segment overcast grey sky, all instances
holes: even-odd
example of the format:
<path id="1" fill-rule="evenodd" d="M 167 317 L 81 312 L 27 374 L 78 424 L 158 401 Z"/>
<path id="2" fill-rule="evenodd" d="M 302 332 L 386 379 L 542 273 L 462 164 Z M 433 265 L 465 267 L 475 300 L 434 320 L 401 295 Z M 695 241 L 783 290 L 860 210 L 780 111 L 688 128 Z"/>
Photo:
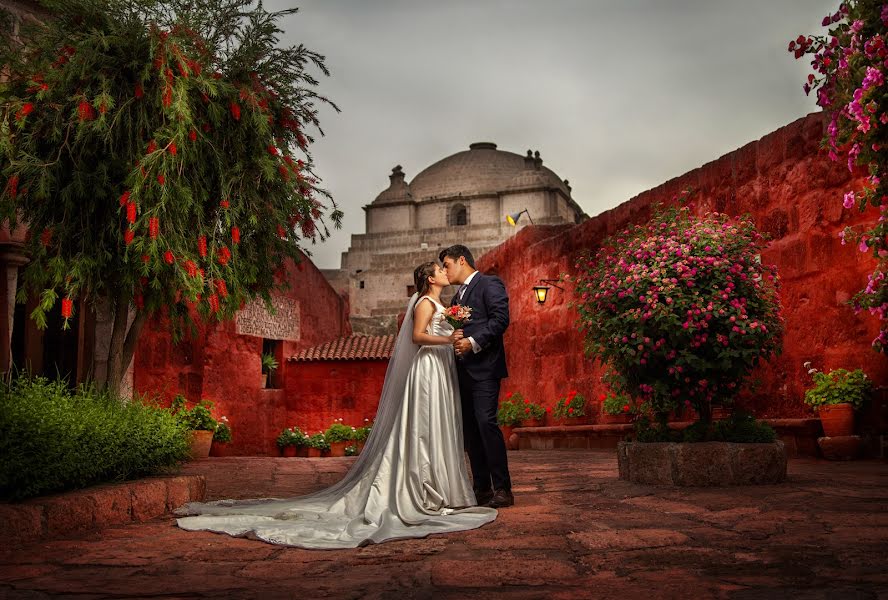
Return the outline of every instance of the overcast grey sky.
<path id="1" fill-rule="evenodd" d="M 316 266 L 337 269 L 352 234 L 365 232 L 364 207 L 388 186 L 388 175 L 395 164 L 402 164 L 408 181 L 429 164 L 464 149 L 474 141 L 493 141 L 502 149 L 522 154 L 529 148 L 539 150 L 546 165 L 571 182 L 574 198 L 590 216 L 612 208 L 637 194 L 714 159 L 819 108 L 800 89 L 811 66 L 786 52 L 788 42 L 799 34 L 819 32 L 823 16 L 838 7 L 838 0 L 474 0 L 303 0 L 299 2 L 267 1 L 270 10 L 298 5 L 301 12 L 282 21 L 286 43 L 301 43 L 324 55 L 332 76 L 321 80 L 320 91 L 341 106 L 342 114 L 325 108 L 321 115 L 325 135 L 313 147 L 318 174 L 345 212 L 344 227 L 324 243 L 310 248 Z"/>

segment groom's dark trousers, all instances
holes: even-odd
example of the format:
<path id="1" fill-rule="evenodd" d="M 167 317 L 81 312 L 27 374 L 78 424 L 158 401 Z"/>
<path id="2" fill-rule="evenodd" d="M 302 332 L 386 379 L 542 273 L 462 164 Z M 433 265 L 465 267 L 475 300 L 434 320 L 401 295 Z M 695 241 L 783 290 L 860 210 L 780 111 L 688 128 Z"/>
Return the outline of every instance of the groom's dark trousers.
<path id="1" fill-rule="evenodd" d="M 476 491 L 498 490 L 511 490 L 505 441 L 497 422 L 498 400 L 501 380 L 508 376 L 503 341 L 503 335 L 509 323 L 509 301 L 504 284 L 498 277 L 477 273 L 467 287 L 461 299 L 455 296 L 452 302 L 472 307 L 472 318 L 464 328 L 465 338 L 471 337 L 482 349 L 477 354 L 471 350 L 457 361 L 457 367 L 462 405 L 465 445 L 469 455 L 473 476 L 473 484 Z"/>

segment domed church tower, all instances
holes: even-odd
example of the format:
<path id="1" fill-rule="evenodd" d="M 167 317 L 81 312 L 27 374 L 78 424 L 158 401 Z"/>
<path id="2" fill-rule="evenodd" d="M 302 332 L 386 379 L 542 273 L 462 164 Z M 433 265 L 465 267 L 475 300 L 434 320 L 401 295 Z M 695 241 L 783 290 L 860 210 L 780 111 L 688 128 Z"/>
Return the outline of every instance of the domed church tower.
<path id="1" fill-rule="evenodd" d="M 350 249 L 342 255 L 341 270 L 324 271 L 334 287 L 348 289 L 351 322 L 354 333 L 377 335 L 395 332 L 398 316 L 413 291 L 413 268 L 424 261 L 436 260 L 440 249 L 459 242 L 470 248 L 476 258 L 500 244 L 526 224 L 548 225 L 578 223 L 588 217 L 573 199 L 569 184 L 544 165 L 539 153 L 528 150 L 526 156 L 500 150 L 492 142 L 470 144 L 469 150 L 456 153 L 425 168 L 408 184 L 400 164 L 392 169 L 389 187 L 381 192 L 371 204 L 365 206 L 366 233 L 352 235 Z M 523 211 L 513 227 L 505 217 Z"/>

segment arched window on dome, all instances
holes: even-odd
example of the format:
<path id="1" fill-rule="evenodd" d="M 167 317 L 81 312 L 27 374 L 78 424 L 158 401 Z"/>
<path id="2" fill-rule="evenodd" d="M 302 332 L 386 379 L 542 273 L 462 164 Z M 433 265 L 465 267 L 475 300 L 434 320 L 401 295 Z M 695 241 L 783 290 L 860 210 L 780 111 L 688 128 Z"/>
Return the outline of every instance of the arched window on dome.
<path id="1" fill-rule="evenodd" d="M 456 204 L 451 207 L 449 217 L 448 226 L 462 226 L 467 225 L 467 209 L 465 205 L 461 204 Z"/>

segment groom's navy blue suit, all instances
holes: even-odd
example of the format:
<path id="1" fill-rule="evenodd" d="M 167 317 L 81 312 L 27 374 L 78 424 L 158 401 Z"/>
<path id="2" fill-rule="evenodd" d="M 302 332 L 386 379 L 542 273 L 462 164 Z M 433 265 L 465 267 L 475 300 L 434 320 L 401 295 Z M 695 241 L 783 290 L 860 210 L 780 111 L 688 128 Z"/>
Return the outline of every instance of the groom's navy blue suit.
<path id="1" fill-rule="evenodd" d="M 465 338 L 472 338 L 481 349 L 477 354 L 471 349 L 456 361 L 461 395 L 465 442 L 472 468 L 475 492 L 484 492 L 490 489 L 511 490 L 505 441 L 497 422 L 497 410 L 501 379 L 508 376 L 503 340 L 503 335 L 509 324 L 509 299 L 503 282 L 497 277 L 477 272 L 464 290 L 461 300 L 458 290 L 451 303 L 472 307 L 472 318 L 463 328 Z"/>

